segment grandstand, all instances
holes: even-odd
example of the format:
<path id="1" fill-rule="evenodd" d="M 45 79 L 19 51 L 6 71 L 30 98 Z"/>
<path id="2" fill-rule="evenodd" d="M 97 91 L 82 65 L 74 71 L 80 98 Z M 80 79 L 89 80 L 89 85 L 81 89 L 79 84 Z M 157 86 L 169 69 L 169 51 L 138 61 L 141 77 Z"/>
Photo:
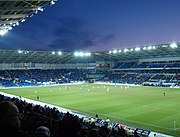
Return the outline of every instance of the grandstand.
<path id="1" fill-rule="evenodd" d="M 140 47 L 137 52 L 137 48 L 131 49 L 123 49 L 111 51 L 87 53 L 88 52 L 74 52 L 76 53 L 57 51 L 36 51 L 14 50 L 0 50 L 0 81 L 2 90 L 0 91 L 11 94 L 14 94 L 18 97 L 25 97 L 36 101 L 36 98 L 31 95 L 25 95 L 24 88 L 19 91 L 18 88 L 27 87 L 27 91 L 31 94 L 38 89 L 32 87 L 51 86 L 53 88 L 43 89 L 45 96 L 50 96 L 48 91 L 56 91 L 65 89 L 74 90 L 77 94 L 74 98 L 81 93 L 84 99 L 88 94 L 81 91 L 83 89 L 88 91 L 92 94 L 97 95 L 95 91 L 104 90 L 102 86 L 108 84 L 116 86 L 114 87 L 107 86 L 106 92 L 113 91 L 114 95 L 117 91 L 115 98 L 121 98 L 119 91 L 125 92 L 127 94 L 129 86 L 139 86 L 142 88 L 130 88 L 130 90 L 136 89 L 134 92 L 140 91 L 142 95 L 146 92 L 150 94 L 143 97 L 156 93 L 152 93 L 147 89 L 159 92 L 164 92 L 164 88 L 161 89 L 157 87 L 173 88 L 178 89 L 175 91 L 170 91 L 176 94 L 174 98 L 178 98 L 178 92 L 180 85 L 180 43 L 175 44 L 165 44 Z M 156 128 L 152 128 L 153 125 L 140 125 L 125 119 L 121 117 L 120 121 L 124 120 L 123 125 L 126 124 L 125 132 L 126 136 L 133 136 L 136 131 L 139 136 L 153 136 L 153 132 L 161 136 L 169 136 L 167 134 L 178 136 L 179 132 L 178 123 L 176 128 L 172 129 L 173 124 L 169 124 L 169 128 L 154 126 Z M 85 113 L 84 109 L 74 111 L 75 107 L 71 106 L 67 111 L 84 119 L 89 123 L 94 114 L 94 112 Z M 112 127 L 116 132 L 110 132 L 108 127 L 108 134 L 119 135 L 119 121 L 113 115 L 109 118 L 113 119 Z M 96 122 L 96 126 L 105 126 L 105 113 L 96 112 L 102 117 Z M 56 104 L 53 100 L 45 99 L 40 90 L 39 92 L 41 101 L 51 104 Z M 52 93 L 61 100 L 65 99 L 70 103 L 69 95 L 62 97 L 64 98 L 58 97 L 57 91 Z M 136 99 L 141 101 L 141 97 L 133 96 L 132 97 L 135 102 L 132 103 L 135 105 Z M 89 83 L 98 83 L 99 86 L 90 84 L 88 89 L 84 84 Z M 117 102 L 121 103 L 112 97 L 115 102 L 110 110 L 115 108 Z M 63 86 L 64 84 L 69 85 L 77 84 L 81 87 L 77 86 L 73 87 Z M 64 109 L 60 108 L 58 114 L 59 112 L 63 118 Z M 144 88 L 145 86 L 152 87 L 156 87 L 158 89 Z M 35 114 L 41 117 L 48 117 L 41 114 Z M 60 104 L 53 107 L 58 108 L 59 105 L 62 107 L 63 102 Z M 128 104 L 132 101 L 127 102 L 127 107 L 132 105 Z M 118 85 L 122 85 L 117 89 L 116 87 Z M 57 87 L 53 87 L 56 85 L 62 85 Z M 175 115 L 179 115 L 178 110 Z M 133 134 L 128 131 L 133 130 Z M 14 87 L 17 92 L 16 94 L 14 91 Z M 99 95 L 98 99 L 102 100 Z M 122 115 L 120 111 L 118 115 Z M 134 125 L 138 126 L 135 129 Z M 104 92 L 102 96 L 105 97 Z M 109 94 L 108 99 L 111 98 Z M 36 102 L 32 103 L 36 105 Z M 129 113 L 125 113 L 126 116 Z M 167 130 L 161 130 L 164 128 Z M 29 90 L 28 87 L 31 87 Z"/>
<path id="2" fill-rule="evenodd" d="M 131 136 L 152 137 L 156 134 L 163 137 L 180 136 L 179 114 L 180 114 L 178 101 L 180 94 L 179 90 L 180 86 L 180 43 L 170 43 L 142 46 L 134 48 L 119 49 L 110 51 L 98 52 L 81 52 L 51 51 L 15 50 L 0 50 L 0 80 L 1 90 L 0 101 L 9 100 L 15 102 L 25 116 L 23 120 L 23 130 L 27 131 L 32 134 L 40 124 L 48 127 L 52 133 L 56 133 L 60 125 L 59 120 L 63 123 L 69 121 L 65 118 L 70 118 L 74 123 L 70 123 L 72 127 L 77 126 L 82 136 L 87 136 L 89 131 L 94 128 L 99 129 L 99 136 Z M 54 4 L 55 0 L 45 0 L 21 1 L 18 0 L 14 1 L 0 1 L 1 10 L 0 23 L 0 35 L 2 35 L 30 17 L 36 14 L 46 6 Z M 146 110 L 144 107 L 154 111 L 147 111 L 143 118 L 139 113 Z M 163 96 L 159 96 L 159 93 L 167 93 L 172 95 L 166 98 Z M 156 117 L 152 117 L 148 112 L 159 115 L 157 120 L 153 121 Z M 108 116 L 111 120 L 111 122 L 105 120 Z M 127 107 L 134 111 L 130 111 L 126 110 Z M 56 137 L 56 134 L 52 134 L 51 137 Z M 35 97 L 40 95 L 40 100 Z M 129 117 L 121 117 L 123 114 Z M 143 121 L 135 120 L 139 118 Z M 84 129 L 78 125 L 83 125 Z M 99 117 L 94 116 L 98 113 Z M 168 119 L 164 122 L 162 119 Z M 163 117 L 161 120 L 159 117 Z"/>

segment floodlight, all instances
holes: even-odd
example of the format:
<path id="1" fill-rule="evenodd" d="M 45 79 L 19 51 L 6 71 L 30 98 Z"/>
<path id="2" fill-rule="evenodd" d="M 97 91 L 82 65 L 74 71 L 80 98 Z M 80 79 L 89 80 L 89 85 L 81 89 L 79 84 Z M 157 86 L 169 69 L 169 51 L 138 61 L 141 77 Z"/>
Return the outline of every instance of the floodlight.
<path id="1" fill-rule="evenodd" d="M 58 55 L 62 55 L 62 52 L 60 51 L 59 50 Z"/>
<path id="2" fill-rule="evenodd" d="M 114 55 L 116 52 L 117 54 L 117 50 L 113 50 Z"/>
<path id="3" fill-rule="evenodd" d="M 17 27 L 19 24 L 19 22 L 16 22 Z"/>
<path id="4" fill-rule="evenodd" d="M 25 20 L 26 19 L 22 19 L 21 22 L 24 22 Z"/>
<path id="5" fill-rule="evenodd" d="M 5 35 L 8 31 L 7 29 L 3 29 L 5 30 L 0 30 L 0 34 L 1 36 Z"/>
<path id="6" fill-rule="evenodd" d="M 92 54 L 89 52 L 84 53 L 85 56 L 90 56 Z"/>
<path id="7" fill-rule="evenodd" d="M 78 52 L 75 52 L 74 55 L 77 56 L 78 56 Z"/>
<path id="8" fill-rule="evenodd" d="M 38 12 L 38 10 L 35 10 L 34 14 L 37 14 Z"/>
<path id="9" fill-rule="evenodd" d="M 156 49 L 156 46 L 153 46 L 152 49 Z"/>
<path id="10" fill-rule="evenodd" d="M 37 11 L 38 10 L 39 11 L 43 11 L 44 9 L 42 7 L 38 7 Z"/>
<path id="11" fill-rule="evenodd" d="M 24 51 L 19 50 L 18 49 L 18 53 L 20 54 Z"/>
<path id="12" fill-rule="evenodd" d="M 177 48 L 177 44 L 175 43 L 173 43 L 169 45 L 171 46 L 169 47 L 173 48 Z"/>
<path id="13" fill-rule="evenodd" d="M 120 53 L 123 51 L 119 50 L 117 51 Z"/>
<path id="14" fill-rule="evenodd" d="M 141 48 L 137 47 L 136 46 L 135 51 L 140 51 L 140 49 Z"/>
<path id="15" fill-rule="evenodd" d="M 152 49 L 152 46 L 148 46 L 147 49 L 150 50 Z"/>
<path id="16" fill-rule="evenodd" d="M 7 29 L 10 30 L 12 30 L 12 27 L 9 26 Z"/>
<path id="17" fill-rule="evenodd" d="M 83 52 L 79 52 L 78 56 L 79 55 L 80 56 L 84 56 L 84 53 Z"/>
<path id="18" fill-rule="evenodd" d="M 129 51 L 128 49 L 124 49 L 124 51 L 125 53 Z"/>
<path id="19" fill-rule="evenodd" d="M 144 47 L 143 46 L 143 50 L 146 50 L 148 48 Z"/>
<path id="20" fill-rule="evenodd" d="M 109 54 L 113 53 L 111 52 L 113 51 L 109 51 Z"/>
<path id="21" fill-rule="evenodd" d="M 55 3 L 55 1 L 51 0 L 50 2 L 50 6 L 54 5 Z"/>
<path id="22" fill-rule="evenodd" d="M 52 54 L 54 55 L 55 53 L 53 50 Z"/>
<path id="23" fill-rule="evenodd" d="M 162 47 L 168 47 L 168 45 L 162 45 Z"/>
<path id="24" fill-rule="evenodd" d="M 131 48 L 130 51 L 133 51 L 133 48 Z"/>

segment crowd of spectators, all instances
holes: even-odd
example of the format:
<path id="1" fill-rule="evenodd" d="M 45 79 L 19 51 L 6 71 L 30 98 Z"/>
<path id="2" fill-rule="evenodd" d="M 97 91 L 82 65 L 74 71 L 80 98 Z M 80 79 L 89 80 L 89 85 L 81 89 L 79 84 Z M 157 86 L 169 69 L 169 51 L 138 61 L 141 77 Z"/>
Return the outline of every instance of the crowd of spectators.
<path id="1" fill-rule="evenodd" d="M 106 81 L 110 81 L 114 83 L 131 84 L 143 85 L 154 86 L 164 86 L 168 87 L 173 86 L 180 86 L 180 78 L 179 80 L 180 74 L 180 64 L 179 62 L 165 63 L 148 63 L 150 62 L 144 63 L 131 62 L 128 62 L 124 63 L 119 63 L 108 73 L 102 78 L 100 79 Z"/>
<path id="2" fill-rule="evenodd" d="M 86 71 L 82 69 L 49 69 L 45 70 L 37 69 L 13 70 L 1 70 L 0 73 L 0 84 L 5 87 L 10 87 L 33 86 L 42 85 L 45 83 L 54 84 L 69 83 L 77 81 L 88 81 L 90 77 L 87 76 L 96 76 L 96 80 L 111 82 L 115 83 L 128 84 L 144 85 L 155 86 L 168 86 L 166 87 L 175 86 L 180 86 L 180 75 L 179 71 L 180 67 L 180 63 L 178 62 L 166 63 L 148 63 L 127 62 L 125 63 L 119 63 L 112 69 L 108 71 L 106 70 L 96 70 L 96 71 L 92 73 L 90 68 L 89 72 L 88 69 Z"/>
<path id="3" fill-rule="evenodd" d="M 51 69 L 47 70 L 35 69 L 24 69 L 22 70 L 0 70 L 0 83 L 5 87 L 13 87 L 30 86 L 43 85 L 43 83 L 49 83 L 58 84 L 65 83 L 69 83 L 73 81 L 81 81 L 86 80 L 86 78 L 85 74 L 82 73 L 81 70 L 75 69 Z"/>
<path id="4" fill-rule="evenodd" d="M 133 130 L 129 128 L 128 130 L 122 125 L 113 123 L 112 124 L 108 118 L 102 122 L 102 119 L 97 116 L 89 118 L 87 117 L 80 117 L 69 112 L 64 113 L 58 110 L 55 107 L 51 108 L 47 105 L 43 106 L 30 103 L 28 103 L 24 100 L 18 98 L 12 97 L 8 97 L 0 94 L 0 134 L 4 137 L 61 137 L 131 137 L 136 137 L 140 136 L 136 131 L 136 129 Z"/>

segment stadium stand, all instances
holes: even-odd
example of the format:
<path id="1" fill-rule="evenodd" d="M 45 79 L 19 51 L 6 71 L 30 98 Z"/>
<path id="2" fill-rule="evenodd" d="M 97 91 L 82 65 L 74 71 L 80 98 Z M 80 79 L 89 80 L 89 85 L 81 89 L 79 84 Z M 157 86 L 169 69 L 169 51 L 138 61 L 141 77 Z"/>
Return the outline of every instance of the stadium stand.
<path id="1" fill-rule="evenodd" d="M 97 130 L 96 134 L 100 137 L 107 137 L 105 136 L 114 137 L 128 137 L 132 136 L 136 137 L 143 136 L 148 136 L 150 132 L 151 131 L 136 128 L 134 127 L 130 127 L 113 122 L 109 120 L 110 121 L 105 120 L 95 117 L 93 117 L 94 120 L 92 121 L 92 117 L 84 116 L 79 116 L 78 114 L 74 114 L 68 111 L 64 112 L 59 111 L 56 107 L 50 107 L 47 105 L 40 105 L 35 103 L 28 103 L 25 99 L 11 96 L 12 97 L 10 97 L 0 94 L 0 102 L 9 101 L 15 103 L 19 110 L 22 116 L 21 117 L 21 128 L 24 132 L 26 136 L 27 137 L 32 137 L 36 135 L 36 131 L 40 126 L 46 127 L 50 130 L 51 136 L 52 137 L 89 137 L 91 133 L 93 135 L 92 130 Z"/>
<path id="2" fill-rule="evenodd" d="M 176 56 L 168 59 L 163 56 L 160 58 L 152 58 L 147 60 L 147 52 L 140 56 L 138 60 L 134 60 L 137 54 L 133 58 L 126 55 L 113 55 L 105 52 L 99 53 L 93 53 L 87 63 L 87 57 L 81 58 L 73 57 L 73 53 L 64 53 L 60 58 L 55 54 L 52 58 L 52 53 L 47 51 L 42 52 L 36 51 L 29 51 L 29 55 L 24 52 L 23 50 L 21 54 L 16 51 L 3 51 L 2 49 L 0 56 L 0 64 L 1 68 L 0 73 L 0 82 L 2 88 L 18 87 L 37 86 L 45 85 L 44 86 L 57 84 L 68 83 L 83 81 L 98 81 L 111 83 L 128 84 L 147 86 L 180 87 L 180 57 L 179 51 Z M 111 136 L 115 137 L 130 136 L 140 136 L 145 137 L 149 136 L 152 132 L 147 130 L 120 124 L 112 121 L 107 123 L 104 119 L 93 117 L 94 122 L 91 121 L 92 116 L 78 115 L 80 114 L 68 111 L 62 111 L 55 106 L 49 108 L 49 104 L 42 106 L 33 102 L 33 103 L 27 102 L 21 98 L 10 97 L 2 95 L 1 94 L 0 99 L 1 102 L 5 100 L 15 102 L 23 116 L 22 123 L 22 128 L 31 136 L 35 136 L 36 129 L 40 126 L 48 127 L 51 133 L 51 137 L 64 136 L 78 136 L 82 137 L 94 134 L 101 136 Z M 50 61 L 46 58 L 39 59 L 38 56 L 47 56 L 47 54 L 51 57 Z M 10 55 L 5 59 L 5 63 L 4 59 L 8 53 Z M 157 56 L 162 53 L 157 52 Z M 119 60 L 123 57 L 123 62 Z M 29 57 L 27 61 L 25 56 Z M 169 56 L 171 53 L 166 52 Z M 11 59 L 15 57 L 15 61 Z M 132 56 L 130 52 L 130 56 Z M 51 63 L 52 59 L 53 63 Z"/>

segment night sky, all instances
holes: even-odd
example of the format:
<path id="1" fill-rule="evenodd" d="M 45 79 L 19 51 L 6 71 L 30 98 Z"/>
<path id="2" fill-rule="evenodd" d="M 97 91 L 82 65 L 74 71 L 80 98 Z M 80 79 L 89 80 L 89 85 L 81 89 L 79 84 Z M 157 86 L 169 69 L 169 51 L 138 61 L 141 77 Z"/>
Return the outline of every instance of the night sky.
<path id="1" fill-rule="evenodd" d="M 165 43 L 180 42 L 180 0 L 59 0 L 54 6 L 46 6 L 44 11 L 28 19 L 2 37 L 0 37 L 0 49 L 11 50 L 48 50 L 72 52 L 81 50 L 86 51 L 106 51 L 115 49 L 119 49 L 136 47 L 161 44 Z"/>

